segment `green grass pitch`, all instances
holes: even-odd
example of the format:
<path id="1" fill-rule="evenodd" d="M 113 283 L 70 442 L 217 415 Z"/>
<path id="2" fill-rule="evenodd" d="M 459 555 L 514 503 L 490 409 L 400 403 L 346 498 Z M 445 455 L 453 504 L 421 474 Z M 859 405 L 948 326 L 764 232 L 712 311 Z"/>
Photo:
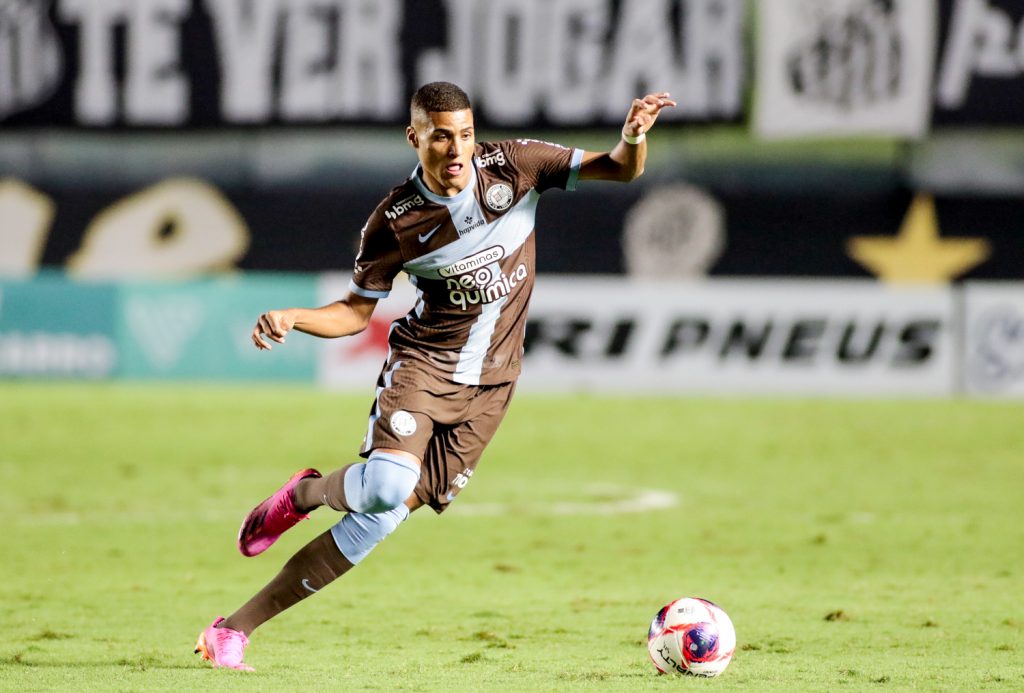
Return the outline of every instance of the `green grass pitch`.
<path id="1" fill-rule="evenodd" d="M 234 548 L 235 532 L 244 513 L 302 465 L 331 469 L 352 460 L 362 435 L 369 398 L 294 388 L 24 384 L 0 383 L 0 502 L 4 519 L 0 581 L 0 689 L 21 691 L 90 690 L 317 691 L 1022 690 L 1024 680 L 1024 408 L 1019 404 L 948 401 L 721 400 L 519 396 L 470 485 L 445 517 L 421 510 L 348 576 L 257 630 L 247 654 L 255 674 L 210 669 L 192 653 L 195 637 L 214 615 L 229 613 L 273 576 L 291 553 L 339 517 L 322 509 L 262 556 L 243 559 Z M 658 676 L 646 657 L 647 624 L 662 603 L 688 594 L 712 599 L 727 609 L 737 628 L 739 646 L 729 670 L 715 680 Z"/>

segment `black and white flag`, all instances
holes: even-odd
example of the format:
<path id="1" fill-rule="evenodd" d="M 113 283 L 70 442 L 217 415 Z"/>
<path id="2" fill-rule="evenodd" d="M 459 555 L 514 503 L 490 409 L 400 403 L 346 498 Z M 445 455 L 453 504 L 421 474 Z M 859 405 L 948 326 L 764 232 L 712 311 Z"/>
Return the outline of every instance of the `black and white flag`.
<path id="1" fill-rule="evenodd" d="M 930 113 L 930 90 L 936 32 L 936 9 L 932 0 L 762 0 L 760 10 L 757 59 L 758 87 L 755 127 L 761 137 L 875 135 L 909 137 L 921 137 L 927 132 Z"/>

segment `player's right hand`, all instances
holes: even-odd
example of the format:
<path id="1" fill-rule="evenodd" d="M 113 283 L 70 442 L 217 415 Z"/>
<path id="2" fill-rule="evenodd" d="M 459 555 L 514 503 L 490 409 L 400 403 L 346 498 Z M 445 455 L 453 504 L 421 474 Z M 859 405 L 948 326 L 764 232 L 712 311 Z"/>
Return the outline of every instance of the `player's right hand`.
<path id="1" fill-rule="evenodd" d="M 294 325 L 294 319 L 289 311 L 281 310 L 273 310 L 262 314 L 252 332 L 252 340 L 257 349 L 264 350 L 271 350 L 272 346 L 264 337 L 279 343 L 284 343 L 287 332 L 291 330 Z"/>

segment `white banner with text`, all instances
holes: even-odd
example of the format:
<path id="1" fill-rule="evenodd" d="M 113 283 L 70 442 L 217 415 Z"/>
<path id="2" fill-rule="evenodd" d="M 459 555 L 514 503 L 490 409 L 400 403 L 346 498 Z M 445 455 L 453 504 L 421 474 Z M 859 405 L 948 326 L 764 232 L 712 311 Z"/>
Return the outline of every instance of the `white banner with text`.
<path id="1" fill-rule="evenodd" d="M 944 288 L 893 289 L 870 281 L 714 281 L 687 283 L 638 283 L 619 280 L 584 280 L 540 277 L 534 295 L 527 332 L 522 389 L 681 393 L 908 395 L 943 396 L 953 393 L 954 369 L 953 299 L 951 290 Z"/>

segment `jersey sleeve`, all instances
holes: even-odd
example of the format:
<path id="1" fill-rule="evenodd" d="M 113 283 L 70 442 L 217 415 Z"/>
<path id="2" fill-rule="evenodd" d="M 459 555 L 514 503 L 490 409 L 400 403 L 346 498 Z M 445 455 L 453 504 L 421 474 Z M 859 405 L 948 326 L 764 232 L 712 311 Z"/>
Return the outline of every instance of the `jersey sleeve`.
<path id="1" fill-rule="evenodd" d="M 360 244 L 349 289 L 353 293 L 366 298 L 386 298 L 390 293 L 394 279 L 402 268 L 402 258 L 397 239 L 379 208 L 371 216 L 361 231 Z"/>
<path id="2" fill-rule="evenodd" d="M 507 143 L 507 154 L 513 163 L 525 177 L 532 179 L 533 186 L 539 193 L 551 188 L 556 188 L 572 191 L 576 189 L 584 150 L 568 148 L 561 145 L 537 140 L 519 139 Z"/>

